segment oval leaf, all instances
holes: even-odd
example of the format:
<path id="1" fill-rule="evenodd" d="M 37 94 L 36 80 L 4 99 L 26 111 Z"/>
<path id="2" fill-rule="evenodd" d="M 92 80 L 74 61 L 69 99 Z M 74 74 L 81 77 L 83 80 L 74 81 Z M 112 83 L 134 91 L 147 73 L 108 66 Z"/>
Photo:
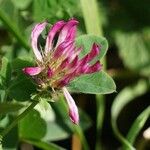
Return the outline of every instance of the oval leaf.
<path id="1" fill-rule="evenodd" d="M 102 72 L 99 72 L 91 74 L 81 76 L 77 78 L 70 83 L 68 87 L 72 92 L 78 92 L 92 94 L 106 94 L 114 92 L 116 90 L 116 86 L 112 78 L 105 73 L 106 72 L 100 71 Z"/>

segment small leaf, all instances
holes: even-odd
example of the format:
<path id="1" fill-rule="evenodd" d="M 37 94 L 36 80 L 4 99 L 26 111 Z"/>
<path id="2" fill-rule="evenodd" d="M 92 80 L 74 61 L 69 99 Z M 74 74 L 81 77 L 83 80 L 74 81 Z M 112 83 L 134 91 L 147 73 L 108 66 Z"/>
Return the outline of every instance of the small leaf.
<path id="1" fill-rule="evenodd" d="M 96 59 L 99 60 L 106 54 L 108 48 L 108 44 L 107 40 L 103 37 L 101 37 L 93 35 L 81 35 L 83 36 L 79 36 L 76 40 L 76 44 L 78 47 L 82 47 L 83 45 L 83 49 L 80 54 L 82 58 L 85 54 L 86 54 L 90 52 L 91 48 L 94 43 L 98 44 L 100 47 L 100 53 Z"/>
<path id="2" fill-rule="evenodd" d="M 116 86 L 112 78 L 105 73 L 106 72 L 100 71 L 102 72 L 99 72 L 91 74 L 83 75 L 75 79 L 69 84 L 68 88 L 73 92 L 77 92 L 93 94 L 106 94 L 114 92 L 116 90 Z"/>

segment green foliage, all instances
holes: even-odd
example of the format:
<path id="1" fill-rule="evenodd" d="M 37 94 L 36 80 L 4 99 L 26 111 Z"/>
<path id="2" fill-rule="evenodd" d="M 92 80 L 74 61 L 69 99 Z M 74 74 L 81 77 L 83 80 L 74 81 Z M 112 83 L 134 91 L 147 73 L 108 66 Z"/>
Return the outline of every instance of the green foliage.
<path id="1" fill-rule="evenodd" d="M 128 134 L 129 134 L 127 139 L 121 134 L 117 126 L 117 120 L 121 111 L 126 105 L 137 97 L 141 95 L 142 95 L 147 92 L 149 86 L 148 86 L 146 81 L 144 80 L 140 80 L 136 85 L 127 87 L 120 92 L 114 100 L 113 105 L 112 103 L 111 114 L 111 119 L 112 127 L 114 131 L 114 132 L 118 138 L 122 143 L 126 150 L 127 149 L 132 149 L 134 150 L 134 148 L 130 142 L 130 138 L 132 137 L 134 139 L 140 130 L 142 126 L 144 120 L 145 122 L 147 117 L 147 111 L 149 112 L 149 110 L 148 109 L 145 114 L 143 111 L 142 116 L 144 117 L 142 121 L 140 115 L 139 118 L 135 121 L 137 122 L 137 120 L 139 121 L 138 123 L 135 123 L 133 124 L 134 128 L 132 127 Z M 135 128 L 137 129 L 135 132 Z M 141 127 L 139 126 L 140 124 L 141 126 Z M 128 140 L 129 137 L 129 142 Z M 132 132 L 132 136 L 131 134 Z"/>
<path id="2" fill-rule="evenodd" d="M 17 111 L 21 109 L 22 107 L 23 109 L 23 105 L 22 105 L 18 103 L 0 103 L 0 114 L 4 114 Z"/>
<path id="3" fill-rule="evenodd" d="M 19 136 L 22 138 L 33 139 L 38 140 L 42 138 L 46 133 L 46 125 L 44 121 L 40 116 L 39 112 L 38 112 L 34 110 L 33 110 L 24 118 L 23 118 L 19 124 Z M 29 124 L 31 125 L 28 125 Z"/>
<path id="4" fill-rule="evenodd" d="M 72 17 L 78 13 L 78 15 L 80 11 L 77 1 L 76 2 L 69 0 L 70 1 L 60 0 L 56 1 L 46 0 L 45 1 L 41 0 L 33 0 L 33 19 L 36 21 L 42 21 L 48 19 L 46 20 L 50 20 L 50 23 L 53 23 L 53 21 L 57 21 L 59 19 L 64 18 L 68 18 Z M 58 4 L 59 2 L 59 6 Z"/>
<path id="5" fill-rule="evenodd" d="M 81 35 L 83 36 L 79 36 L 76 40 L 76 45 L 79 47 L 83 47 L 83 49 L 80 54 L 80 57 L 82 57 L 86 54 L 89 53 L 90 49 L 91 50 L 93 43 L 95 43 L 99 45 L 100 47 L 100 53 L 96 58 L 96 60 L 101 60 L 99 59 L 103 58 L 106 53 L 108 49 L 108 44 L 107 40 L 103 37 L 101 37 L 93 35 Z"/>
<path id="6" fill-rule="evenodd" d="M 7 58 L 3 57 L 2 62 L 2 64 L 0 72 L 0 83 L 2 87 L 3 85 L 3 89 L 4 88 L 8 87 L 9 84 L 11 79 L 11 67 L 9 62 Z"/>
<path id="7" fill-rule="evenodd" d="M 12 98 L 16 100 L 21 101 L 30 100 L 31 96 L 31 94 L 35 93 L 36 91 L 36 87 L 32 80 L 23 73 L 22 70 L 24 67 L 33 65 L 31 61 L 24 59 L 15 59 L 12 63 L 12 69 L 17 75 L 17 77 L 13 80 L 9 86 L 8 91 L 8 95 Z"/>
<path id="8" fill-rule="evenodd" d="M 34 140 L 41 142 L 55 141 L 65 139 L 73 132 L 73 125 L 70 121 L 68 117 L 68 112 L 66 108 L 66 103 L 65 105 L 64 100 L 61 100 L 57 102 L 52 105 L 52 109 L 50 106 L 46 101 L 41 100 L 40 104 L 39 104 L 34 108 L 36 109 L 32 111 L 24 118 L 22 120 L 19 124 L 19 134 L 20 138 L 24 140 L 29 140 L 31 143 L 33 139 Z M 85 129 L 89 128 L 90 125 L 91 127 L 91 121 L 87 115 L 82 111 L 80 111 L 80 125 L 81 125 L 83 129 Z M 29 127 L 28 124 L 31 122 L 32 122 Z M 31 133 L 32 131 L 32 135 Z"/>
<path id="9" fill-rule="evenodd" d="M 77 92 L 93 94 L 106 94 L 114 92 L 116 89 L 115 83 L 114 82 L 110 76 L 105 73 L 105 72 L 102 71 L 100 72 L 87 75 L 83 75 L 79 77 L 78 77 L 70 83 L 68 87 L 73 92 Z M 101 48 L 100 53 L 94 60 L 95 61 L 100 60 L 106 53 L 108 48 L 108 44 L 106 39 L 101 37 L 90 35 L 83 35 L 85 36 L 81 36 L 76 39 L 76 45 L 79 47 L 83 46 L 83 50 L 81 52 L 80 58 L 87 54 L 90 50 L 93 43 L 97 43 L 100 47 Z"/>
<path id="10" fill-rule="evenodd" d="M 150 106 L 146 108 L 136 119 L 132 125 L 132 126 L 129 131 L 127 136 L 127 140 L 132 144 L 134 144 L 135 140 L 138 135 L 138 134 L 143 127 L 146 122 L 150 116 Z"/>
<path id="11" fill-rule="evenodd" d="M 116 36 L 116 42 L 119 48 L 119 53 L 122 58 L 123 61 L 126 66 L 132 70 L 134 70 L 141 73 L 141 74 L 145 74 L 145 75 L 149 76 L 150 72 L 150 43 L 149 45 L 150 36 L 149 38 L 150 30 L 147 29 L 141 33 L 127 33 L 117 32 Z"/>
<path id="12" fill-rule="evenodd" d="M 7 0 L 3 0 L 1 1 L 0 16 L 0 20 L 2 20 L 2 21 L 5 26 L 14 36 L 18 41 L 25 49 L 29 49 L 28 43 L 27 42 L 23 31 L 24 27 L 22 23 L 22 19 L 21 17 L 18 9 L 14 7 L 14 6 L 11 1 Z"/>
<path id="13" fill-rule="evenodd" d="M 24 0 L 26 1 L 22 0 L 17 1 L 19 0 L 11 0 L 15 7 L 22 10 L 22 9 L 26 9 L 30 4 L 32 0 Z"/>
<path id="14" fill-rule="evenodd" d="M 18 76 L 18 78 L 13 81 L 10 86 L 8 90 L 8 94 L 11 98 L 16 100 L 19 101 L 23 101 L 30 100 L 32 93 L 35 93 L 36 91 L 36 87 L 28 77 L 24 77 L 23 79 L 23 76 Z"/>
<path id="15" fill-rule="evenodd" d="M 84 75 L 73 80 L 69 85 L 70 86 L 68 86 L 71 91 L 74 92 L 94 94 L 106 94 L 114 92 L 116 89 L 115 83 L 114 82 L 111 77 L 108 76 L 105 72 L 101 71 L 102 72 L 95 73 L 88 75 Z"/>

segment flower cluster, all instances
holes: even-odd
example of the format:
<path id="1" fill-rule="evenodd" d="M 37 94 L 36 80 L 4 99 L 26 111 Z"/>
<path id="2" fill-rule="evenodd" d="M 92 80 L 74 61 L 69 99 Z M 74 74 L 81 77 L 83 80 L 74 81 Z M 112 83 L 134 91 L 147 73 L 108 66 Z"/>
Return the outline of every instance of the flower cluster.
<path id="1" fill-rule="evenodd" d="M 36 67 L 27 67 L 23 69 L 24 73 L 33 77 L 38 85 L 42 88 L 47 88 L 45 89 L 51 88 L 53 91 L 58 90 L 62 91 L 66 99 L 67 103 L 69 107 L 69 116 L 73 123 L 78 124 L 79 120 L 78 110 L 76 105 L 73 99 L 69 93 L 66 87 L 74 78 L 84 74 L 90 74 L 101 70 L 102 66 L 99 61 L 91 65 L 90 63 L 100 52 L 100 46 L 95 43 L 93 43 L 92 47 L 89 53 L 84 56 L 83 58 L 79 58 L 79 54 L 82 50 L 82 48 L 77 48 L 75 45 L 76 30 L 78 23 L 78 21 L 74 19 L 70 19 L 68 22 L 63 21 L 59 21 L 52 26 L 45 40 L 45 46 L 46 47 L 42 48 L 39 41 L 39 37 L 47 25 L 47 22 L 40 23 L 35 26 L 32 31 L 31 38 L 31 42 L 34 54 L 35 54 L 37 65 Z"/>

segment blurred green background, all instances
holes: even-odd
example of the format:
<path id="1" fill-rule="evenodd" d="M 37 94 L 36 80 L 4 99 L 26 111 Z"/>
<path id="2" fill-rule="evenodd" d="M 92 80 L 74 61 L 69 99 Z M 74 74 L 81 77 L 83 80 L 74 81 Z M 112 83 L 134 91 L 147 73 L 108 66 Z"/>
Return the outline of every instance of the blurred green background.
<path id="1" fill-rule="evenodd" d="M 33 55 L 30 45 L 30 34 L 33 27 L 36 23 L 46 20 L 51 24 L 59 20 L 67 20 L 73 17 L 79 20 L 78 35 L 92 33 L 92 27 L 95 28 L 93 34 L 106 37 L 109 44 L 109 48 L 105 60 L 106 71 L 112 76 L 116 83 L 117 88 L 117 92 L 101 98 L 104 99 L 98 103 L 97 99 L 95 95 L 74 94 L 73 96 L 77 104 L 81 109 L 81 123 L 80 127 L 74 127 L 67 121 L 66 114 L 62 114 L 63 110 L 66 110 L 66 106 L 60 101 L 51 105 L 42 104 L 34 110 L 20 122 L 18 126 L 10 132 L 4 141 L 4 148 L 9 150 L 24 148 L 27 150 L 31 148 L 49 150 L 54 149 L 58 150 L 63 148 L 76 150 L 85 149 L 110 150 L 123 149 L 131 149 L 130 145 L 134 146 L 138 150 L 146 150 L 150 149 L 150 132 L 149 138 L 143 137 L 143 132 L 150 126 L 150 122 L 149 118 L 150 114 L 150 95 L 149 91 L 150 77 L 150 0 L 103 0 L 58 0 L 0 0 L 0 59 L 4 56 L 11 61 L 17 58 L 25 57 L 32 61 Z M 1 114 L 0 128 L 4 129 L 16 114 L 14 112 L 6 115 Z M 4 91 L 0 90 L 1 97 L 0 99 L 2 102 Z M 21 64 L 20 68 L 28 64 L 25 61 L 23 66 Z M 98 23 L 98 32 L 96 27 Z M 17 107 L 16 110 L 19 110 L 18 105 Z M 89 28 L 91 26 L 91 32 Z"/>

